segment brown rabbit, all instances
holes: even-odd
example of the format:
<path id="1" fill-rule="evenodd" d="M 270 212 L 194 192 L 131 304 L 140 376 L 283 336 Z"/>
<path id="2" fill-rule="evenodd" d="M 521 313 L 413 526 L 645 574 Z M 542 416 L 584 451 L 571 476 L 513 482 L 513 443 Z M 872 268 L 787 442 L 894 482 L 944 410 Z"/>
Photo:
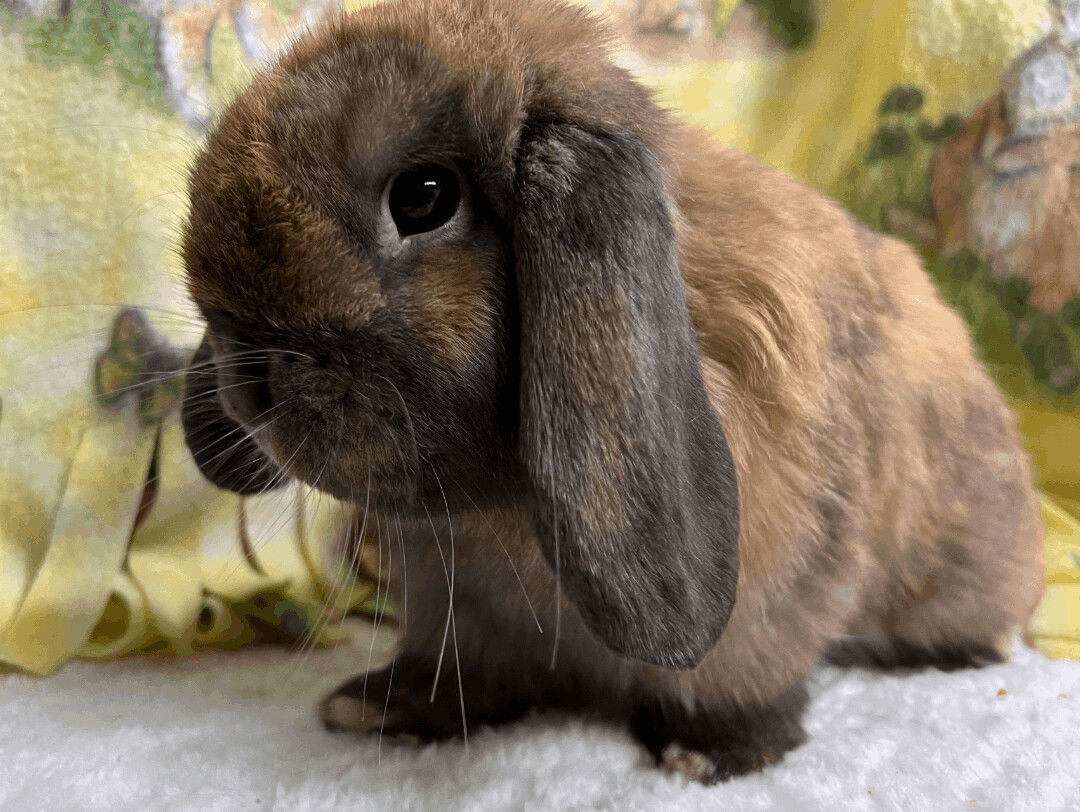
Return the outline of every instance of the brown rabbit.
<path id="1" fill-rule="evenodd" d="M 674 120 L 610 57 L 604 28 L 583 9 L 547 0 L 401 0 L 337 19 L 302 39 L 225 112 L 192 171 L 190 219 L 182 242 L 191 291 L 209 324 L 200 358 L 216 363 L 218 375 L 191 376 L 185 412 L 189 446 L 206 474 L 225 488 L 251 492 L 293 476 L 358 505 L 357 536 L 377 536 L 404 613 L 402 648 L 392 668 L 346 684 L 322 706 L 327 725 L 436 739 L 542 707 L 574 709 L 627 723 L 663 764 L 704 782 L 720 780 L 774 763 L 803 740 L 804 680 L 823 652 L 878 665 L 955 667 L 997 661 L 1040 599 L 1042 530 L 1028 463 L 1001 397 L 974 356 L 964 323 L 941 302 L 911 249 L 862 228 L 829 199 Z"/>

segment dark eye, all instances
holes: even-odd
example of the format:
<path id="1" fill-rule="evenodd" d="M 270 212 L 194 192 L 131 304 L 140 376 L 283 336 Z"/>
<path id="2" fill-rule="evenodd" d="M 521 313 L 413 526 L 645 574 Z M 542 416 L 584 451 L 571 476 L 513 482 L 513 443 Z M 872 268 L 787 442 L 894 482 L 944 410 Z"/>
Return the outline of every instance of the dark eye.
<path id="1" fill-rule="evenodd" d="M 389 210 L 400 234 L 405 236 L 434 230 L 452 218 L 459 206 L 461 193 L 457 176 L 451 169 L 438 165 L 427 165 L 401 172 L 391 183 L 388 199 Z"/>

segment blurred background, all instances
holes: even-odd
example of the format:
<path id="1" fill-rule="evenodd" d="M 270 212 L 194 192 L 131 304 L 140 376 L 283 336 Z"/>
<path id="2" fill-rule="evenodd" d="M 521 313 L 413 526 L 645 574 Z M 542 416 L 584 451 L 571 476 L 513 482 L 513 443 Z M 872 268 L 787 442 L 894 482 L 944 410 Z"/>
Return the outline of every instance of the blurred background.
<path id="1" fill-rule="evenodd" d="M 271 497 L 243 499 L 217 491 L 199 477 L 183 446 L 177 412 L 180 378 L 202 329 L 184 294 L 175 238 L 185 215 L 185 171 L 218 112 L 295 33 L 338 5 L 328 0 L 0 0 L 0 663 L 33 673 L 50 673 L 74 656 L 111 657 L 140 650 L 186 652 L 201 645 L 234 646 L 264 640 L 330 645 L 341 638 L 346 613 L 392 617 L 393 607 L 375 587 L 381 565 L 367 546 L 358 563 L 323 541 L 344 536 L 344 507 L 299 487 Z M 618 58 L 684 118 L 840 199 L 859 219 L 917 245 L 944 297 L 967 318 L 984 358 L 1012 402 L 1038 469 L 1048 527 L 1047 596 L 1036 627 L 1038 645 L 1054 656 L 1080 658 L 1080 180 L 1080 0 L 578 0 L 609 17 L 625 41 Z"/>

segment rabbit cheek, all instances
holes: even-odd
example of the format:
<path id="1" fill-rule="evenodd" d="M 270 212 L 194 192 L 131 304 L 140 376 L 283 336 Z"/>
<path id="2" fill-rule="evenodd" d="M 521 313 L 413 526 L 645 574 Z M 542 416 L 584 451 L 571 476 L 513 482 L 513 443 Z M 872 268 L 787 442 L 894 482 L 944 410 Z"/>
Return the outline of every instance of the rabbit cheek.
<path id="1" fill-rule="evenodd" d="M 500 274 L 501 258 L 493 253 L 453 246 L 442 246 L 430 252 L 417 272 L 418 281 L 414 289 L 408 319 L 408 327 L 430 350 L 438 366 L 452 371 L 475 369 L 477 365 L 486 366 L 494 353 L 496 312 L 494 291 Z"/>

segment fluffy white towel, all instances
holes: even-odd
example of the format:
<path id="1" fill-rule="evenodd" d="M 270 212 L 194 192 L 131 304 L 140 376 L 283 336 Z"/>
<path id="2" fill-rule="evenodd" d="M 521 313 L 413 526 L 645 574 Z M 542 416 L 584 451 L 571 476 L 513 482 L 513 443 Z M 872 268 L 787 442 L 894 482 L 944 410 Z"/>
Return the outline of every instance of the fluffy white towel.
<path id="1" fill-rule="evenodd" d="M 7 810 L 395 810 L 399 809 L 824 810 L 1080 810 L 1080 663 L 1049 660 L 1024 649 L 1012 664 L 950 674 L 935 672 L 884 676 L 822 668 L 815 674 L 806 726 L 810 740 L 771 770 L 717 787 L 701 787 L 657 770 L 624 730 L 549 714 L 498 730 L 472 730 L 467 748 L 460 742 L 410 750 L 323 731 L 312 710 L 318 696 L 363 667 L 369 650 L 363 646 L 300 655 L 271 649 L 201 654 L 183 661 L 144 657 L 104 663 L 76 662 L 46 681 L 17 675 L 0 675 L 0 809 Z"/>

